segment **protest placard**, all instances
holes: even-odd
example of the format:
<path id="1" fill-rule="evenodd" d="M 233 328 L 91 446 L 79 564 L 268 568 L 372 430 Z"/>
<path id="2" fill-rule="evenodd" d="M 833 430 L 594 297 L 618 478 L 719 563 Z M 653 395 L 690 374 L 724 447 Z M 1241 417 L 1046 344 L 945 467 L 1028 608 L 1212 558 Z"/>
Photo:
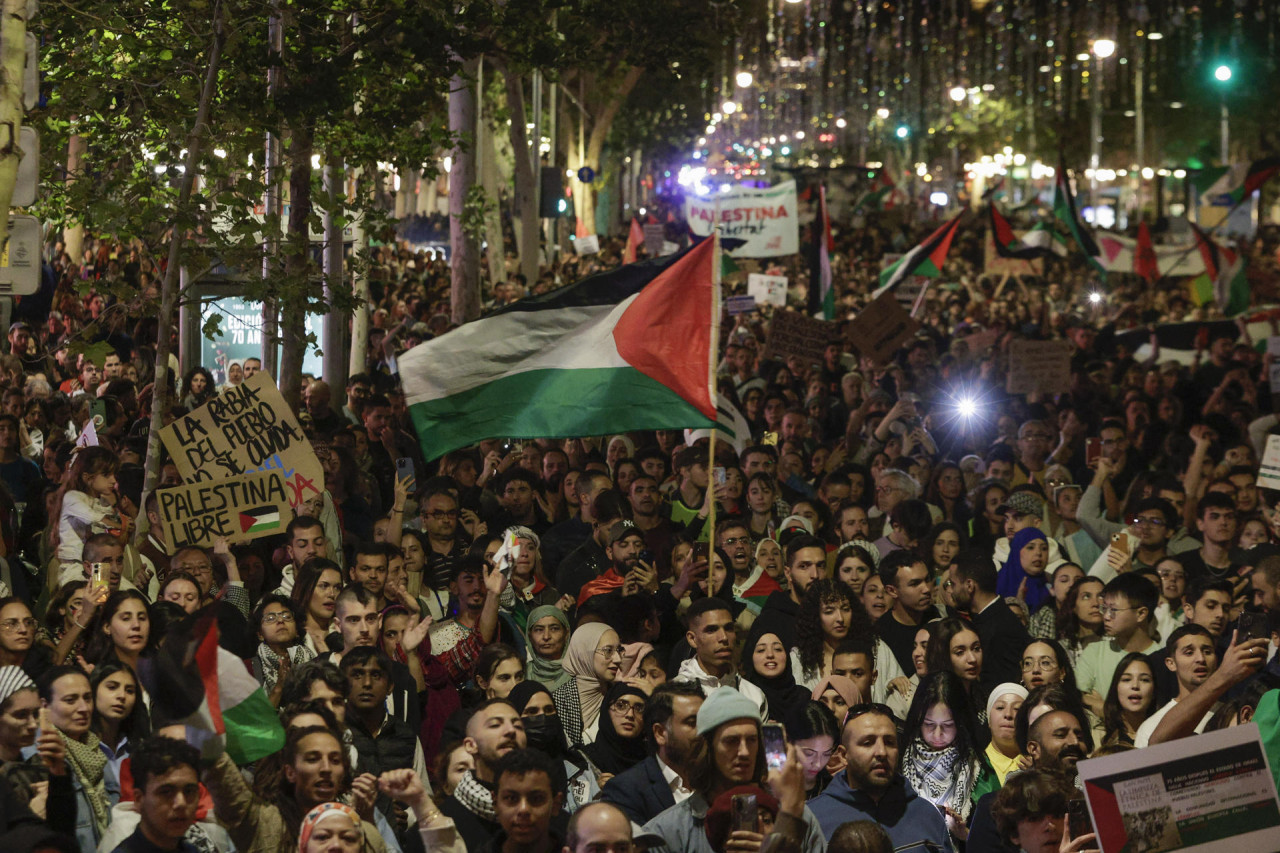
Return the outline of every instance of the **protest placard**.
<path id="1" fill-rule="evenodd" d="M 294 514 L 289 502 L 290 488 L 282 470 L 272 469 L 156 490 L 158 506 L 165 531 L 165 542 L 172 552 L 181 547 L 210 547 L 216 538 L 225 537 L 230 544 L 282 533 Z"/>
<path id="2" fill-rule="evenodd" d="M 1009 343 L 1009 366 L 1006 389 L 1011 394 L 1022 394 L 1036 392 L 1053 394 L 1070 390 L 1070 372 L 1071 344 L 1066 341 L 1037 341 L 1020 340 Z"/>
<path id="3" fill-rule="evenodd" d="M 663 255 L 663 245 L 665 241 L 664 232 L 664 227 L 662 224 L 652 223 L 643 225 L 643 233 L 646 250 L 650 257 L 657 257 Z"/>
<path id="4" fill-rule="evenodd" d="M 778 275 L 769 275 L 758 273 L 751 273 L 747 275 L 748 294 L 754 297 L 757 304 L 762 305 L 772 305 L 778 307 L 785 307 L 787 292 L 787 277 Z"/>
<path id="5" fill-rule="evenodd" d="M 726 313 L 732 316 L 740 314 L 749 313 L 757 309 L 756 299 L 750 295 L 729 296 L 725 301 Z"/>
<path id="6" fill-rule="evenodd" d="M 592 235 L 579 237 L 574 240 L 574 246 L 575 250 L 578 255 L 585 255 L 594 254 L 599 252 L 599 244 L 598 235 Z"/>
<path id="7" fill-rule="evenodd" d="M 898 302 L 893 293 L 887 291 L 867 305 L 847 327 L 848 342 L 863 356 L 870 358 L 877 364 L 886 363 L 892 356 L 895 350 L 914 335 L 919 325 Z"/>
<path id="8" fill-rule="evenodd" d="M 785 256 L 799 252 L 799 222 L 797 214 L 796 183 L 793 179 L 766 189 L 739 187 L 701 199 L 691 195 L 686 196 L 685 217 L 693 234 L 700 237 L 707 236 L 718 224 L 721 237 L 745 240 L 744 244 L 728 252 L 735 257 L 752 258 Z"/>
<path id="9" fill-rule="evenodd" d="M 1259 468 L 1256 485 L 1261 488 L 1280 489 L 1280 435 L 1268 435 L 1264 452 Z"/>
<path id="10" fill-rule="evenodd" d="M 1077 764 L 1099 846 L 1103 853 L 1126 851 L 1269 851 L 1280 850 L 1280 804 L 1256 723 L 1251 723 L 1084 761 Z"/>
<path id="11" fill-rule="evenodd" d="M 996 329 L 985 329 L 971 334 L 961 339 L 968 346 L 969 354 L 974 357 L 980 357 L 989 348 L 996 345 L 1000 336 L 1000 331 Z"/>
<path id="12" fill-rule="evenodd" d="M 984 251 L 984 272 L 989 275 L 997 277 L 1002 277 L 1006 275 L 1036 275 L 1036 269 L 1032 261 L 1023 259 L 1002 257 L 998 254 L 992 234 L 988 231 L 985 236 Z M 1015 232 L 1015 236 L 1021 236 L 1020 232 Z"/>
<path id="13" fill-rule="evenodd" d="M 160 436 L 184 481 L 190 483 L 219 480 L 251 472 L 272 469 L 281 471 L 289 491 L 289 504 L 295 506 L 323 490 L 324 476 L 320 463 L 293 413 L 269 376 L 260 372 L 218 395 L 203 406 L 175 421 L 161 430 Z"/>
<path id="14" fill-rule="evenodd" d="M 795 356 L 807 363 L 814 364 L 821 363 L 827 343 L 839 338 L 838 326 L 834 323 L 813 318 L 794 311 L 780 310 L 774 312 L 766 345 L 765 358 L 784 358 Z"/>

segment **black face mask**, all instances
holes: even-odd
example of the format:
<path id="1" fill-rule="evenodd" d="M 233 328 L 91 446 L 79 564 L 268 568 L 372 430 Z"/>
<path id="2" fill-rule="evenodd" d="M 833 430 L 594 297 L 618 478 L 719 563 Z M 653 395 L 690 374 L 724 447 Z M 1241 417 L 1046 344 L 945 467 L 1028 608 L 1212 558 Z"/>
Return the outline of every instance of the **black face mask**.
<path id="1" fill-rule="evenodd" d="M 567 749 L 562 725 L 558 715 L 547 715 L 543 715 L 524 717 L 523 721 L 528 747 L 537 749 L 550 756 L 558 756 L 563 754 Z"/>

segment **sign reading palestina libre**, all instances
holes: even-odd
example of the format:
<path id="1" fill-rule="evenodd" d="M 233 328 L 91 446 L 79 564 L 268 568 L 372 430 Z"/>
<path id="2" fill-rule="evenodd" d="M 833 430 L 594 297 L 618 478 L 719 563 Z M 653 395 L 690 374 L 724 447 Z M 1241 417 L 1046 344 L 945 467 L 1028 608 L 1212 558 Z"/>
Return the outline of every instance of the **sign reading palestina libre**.
<path id="1" fill-rule="evenodd" d="M 281 532 L 304 503 L 323 494 L 325 472 L 298 422 L 269 375 L 260 372 L 162 429 L 159 437 L 187 485 L 157 491 L 162 518 L 171 534 L 168 542 L 172 548 L 182 544 L 207 545 L 220 535 L 233 543 Z"/>
<path id="2" fill-rule="evenodd" d="M 685 216 L 692 234 L 701 237 L 709 236 L 718 224 L 722 240 L 741 240 L 746 242 L 727 252 L 735 257 L 750 258 L 774 257 L 794 254 L 799 251 L 799 225 L 795 181 L 788 181 L 766 189 L 738 187 L 725 192 L 716 192 L 704 200 L 689 195 L 685 201 Z"/>

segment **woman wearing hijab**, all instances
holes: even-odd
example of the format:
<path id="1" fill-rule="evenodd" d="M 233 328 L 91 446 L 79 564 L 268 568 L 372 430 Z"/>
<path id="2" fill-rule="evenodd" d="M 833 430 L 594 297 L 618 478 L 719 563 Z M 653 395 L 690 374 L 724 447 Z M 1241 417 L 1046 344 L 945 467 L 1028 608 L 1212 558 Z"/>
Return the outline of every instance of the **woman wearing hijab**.
<path id="1" fill-rule="evenodd" d="M 572 748 L 594 741 L 597 732 L 605 693 L 618 677 L 621 670 L 622 646 L 617 632 L 604 623 L 589 623 L 579 627 L 571 636 L 562 660 L 563 671 L 569 676 L 553 693 L 553 699 L 562 721 L 566 740 Z"/>
<path id="2" fill-rule="evenodd" d="M 1050 550 L 1045 534 L 1035 527 L 1029 527 L 1016 532 L 1010 543 L 1009 558 L 997 576 L 997 593 L 1001 596 L 1017 596 L 1026 602 L 1029 612 L 1034 612 L 1052 595 L 1044 576 Z"/>
<path id="3" fill-rule="evenodd" d="M 544 685 L 549 691 L 553 691 L 562 685 L 570 676 L 561 667 L 570 631 L 569 621 L 564 611 L 553 605 L 541 605 L 528 613 L 525 636 L 529 657 L 526 669 L 526 679 Z"/>
<path id="4" fill-rule="evenodd" d="M 667 681 L 667 676 L 660 663 L 654 647 L 648 643 L 636 642 L 624 646 L 623 661 L 620 678 L 621 680 L 639 687 L 646 695 L 651 695 L 653 689 Z"/>
<path id="5" fill-rule="evenodd" d="M 801 707 L 810 700 L 810 692 L 797 684 L 792 670 L 790 657 L 780 637 L 775 632 L 758 629 L 754 624 L 748 634 L 742 651 L 739 672 L 743 678 L 759 687 L 767 699 L 770 716 L 776 720 L 784 720 L 793 709 Z"/>
<path id="6" fill-rule="evenodd" d="M 528 747 L 537 749 L 552 758 L 563 761 L 567 783 L 567 793 L 564 809 L 571 813 L 596 799 L 601 791 L 596 776 L 589 768 L 589 762 L 576 750 L 570 750 L 567 744 L 559 715 L 548 687 L 533 681 L 525 681 L 514 687 L 506 699 L 522 717 Z"/>
<path id="7" fill-rule="evenodd" d="M 985 757 L 995 774 L 1000 785 L 1004 785 L 1007 775 L 1018 767 L 1020 755 L 1015 733 L 1017 712 L 1029 693 L 1023 685 L 1005 682 L 993 689 L 987 700 L 987 717 L 991 740 L 984 753 Z"/>
<path id="8" fill-rule="evenodd" d="M 835 716 L 838 722 L 843 726 L 848 709 L 864 701 L 856 684 L 848 677 L 837 675 L 831 675 L 822 679 L 811 693 L 811 699 L 827 706 Z"/>
<path id="9" fill-rule="evenodd" d="M 643 720 L 647 697 L 639 687 L 618 682 L 611 687 L 606 695 L 605 708 L 601 713 L 597 738 L 594 742 L 583 747 L 581 751 L 590 762 L 595 771 L 598 783 L 602 786 L 614 776 L 644 760 L 646 753 Z"/>

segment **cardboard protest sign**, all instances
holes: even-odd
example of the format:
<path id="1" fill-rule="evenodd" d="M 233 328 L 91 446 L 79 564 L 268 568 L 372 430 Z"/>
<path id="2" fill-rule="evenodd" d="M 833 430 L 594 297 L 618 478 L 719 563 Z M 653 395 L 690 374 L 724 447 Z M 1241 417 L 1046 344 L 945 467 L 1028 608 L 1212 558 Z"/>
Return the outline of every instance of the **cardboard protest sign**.
<path id="1" fill-rule="evenodd" d="M 1247 851 L 1280 850 L 1280 804 L 1256 723 L 1251 723 L 1080 762 L 1078 766 L 1098 843 L 1103 853 L 1126 851 Z"/>
<path id="2" fill-rule="evenodd" d="M 184 480 L 189 483 L 219 480 L 251 472 L 272 469 L 280 471 L 289 490 L 288 504 L 296 506 L 309 497 L 323 491 L 324 477 L 323 469 L 295 416 L 269 376 L 260 372 L 162 429 L 160 437 Z"/>
<path id="3" fill-rule="evenodd" d="M 765 358 L 784 358 L 795 356 L 807 363 L 821 363 L 827 343 L 839 338 L 838 326 L 831 322 L 812 318 L 797 312 L 781 310 L 774 312 L 766 345 Z"/>
<path id="4" fill-rule="evenodd" d="M 1068 341 L 1039 341 L 1017 340 L 1009 344 L 1009 370 L 1007 376 L 1006 390 L 1014 395 L 1035 392 L 1048 393 L 1058 393 L 1070 390 L 1070 375 L 1071 345 Z"/>
<path id="5" fill-rule="evenodd" d="M 914 335 L 919 325 L 896 299 L 892 292 L 885 292 L 864 308 L 850 324 L 847 329 L 849 343 L 856 348 L 860 355 L 870 358 L 877 364 L 884 364 L 891 358 L 894 352 Z"/>
<path id="6" fill-rule="evenodd" d="M 1259 468 L 1256 485 L 1262 488 L 1280 489 L 1280 435 L 1269 435 L 1267 441 Z"/>
<path id="7" fill-rule="evenodd" d="M 787 280 L 786 276 L 751 273 L 747 275 L 748 294 L 754 297 L 757 304 L 764 305 L 772 305 L 778 307 L 785 307 L 787 294 Z"/>
<path id="8" fill-rule="evenodd" d="M 644 243 L 647 251 L 650 257 L 660 257 L 663 253 L 663 245 L 665 241 L 664 234 L 664 226 L 661 224 L 644 224 L 643 229 Z"/>
<path id="9" fill-rule="evenodd" d="M 703 199 L 688 195 L 685 202 L 685 217 L 693 234 L 700 237 L 709 235 L 715 226 L 719 224 L 721 237 L 746 240 L 744 244 L 728 253 L 735 257 L 754 258 L 790 255 L 799 251 L 799 221 L 797 213 L 796 184 L 794 179 L 766 189 L 738 187 Z"/>
<path id="10" fill-rule="evenodd" d="M 997 251 L 992 235 L 990 231 L 985 234 L 984 251 L 984 272 L 989 275 L 1000 277 L 1007 275 L 1037 275 L 1036 269 L 1032 261 L 1023 259 L 1002 257 Z M 1015 232 L 1015 236 L 1021 237 L 1021 232 Z"/>
<path id="11" fill-rule="evenodd" d="M 165 532 L 165 540 L 171 552 L 181 547 L 211 547 L 216 537 L 225 537 L 231 544 L 283 532 L 294 514 L 289 502 L 290 489 L 282 470 L 272 469 L 215 480 L 208 480 L 156 491 L 158 506 Z"/>

